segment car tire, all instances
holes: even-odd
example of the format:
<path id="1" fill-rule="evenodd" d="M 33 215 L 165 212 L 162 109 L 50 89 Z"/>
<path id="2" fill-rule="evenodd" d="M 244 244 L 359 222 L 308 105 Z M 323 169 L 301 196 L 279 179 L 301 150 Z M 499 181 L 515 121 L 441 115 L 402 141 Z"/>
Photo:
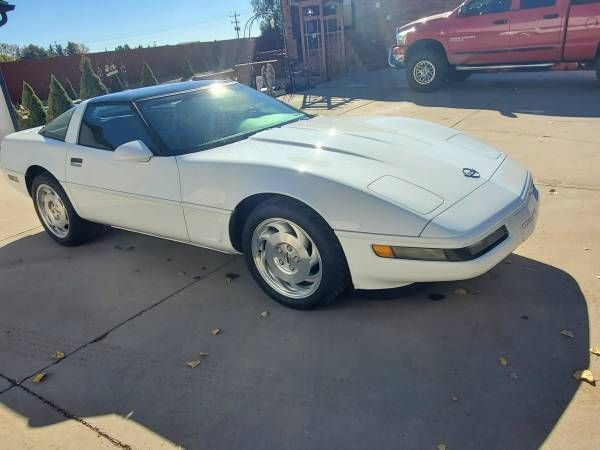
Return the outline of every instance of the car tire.
<path id="1" fill-rule="evenodd" d="M 31 195 L 36 213 L 45 230 L 52 239 L 63 246 L 75 246 L 91 240 L 103 230 L 103 226 L 85 220 L 77 215 L 66 193 L 58 181 L 49 175 L 42 174 L 35 177 L 31 186 Z"/>
<path id="2" fill-rule="evenodd" d="M 464 81 L 469 78 L 472 74 L 471 72 L 467 71 L 457 71 L 453 69 L 449 70 L 447 78 L 448 78 L 448 81 L 455 82 L 460 82 Z"/>
<path id="3" fill-rule="evenodd" d="M 406 75 L 408 84 L 413 90 L 421 92 L 431 92 L 439 89 L 447 79 L 449 68 L 446 58 L 438 51 L 426 49 L 415 53 L 408 58 L 406 69 Z"/>
<path id="4" fill-rule="evenodd" d="M 242 248 L 246 263 L 254 279 L 267 294 L 286 307 L 302 310 L 307 310 L 328 304 L 338 297 L 350 284 L 350 276 L 344 252 L 334 232 L 320 215 L 301 202 L 286 198 L 273 198 L 258 205 L 248 216 L 243 227 Z"/>

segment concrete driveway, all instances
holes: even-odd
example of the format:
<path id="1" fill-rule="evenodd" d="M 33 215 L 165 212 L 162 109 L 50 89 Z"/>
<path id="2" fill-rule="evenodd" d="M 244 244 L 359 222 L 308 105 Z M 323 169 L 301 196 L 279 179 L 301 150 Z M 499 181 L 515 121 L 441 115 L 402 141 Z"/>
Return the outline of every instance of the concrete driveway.
<path id="1" fill-rule="evenodd" d="M 477 76 L 434 94 L 414 94 L 407 89 L 400 72 L 385 71 L 347 77 L 285 100 L 318 114 L 403 115 L 426 119 L 464 131 L 502 149 L 533 169 L 543 202 L 537 231 L 525 245 L 489 273 L 470 281 L 424 285 L 386 292 L 349 292 L 331 307 L 311 312 L 289 311 L 270 300 L 255 286 L 241 258 L 116 230 L 85 246 L 62 249 L 42 233 L 29 201 L 10 191 L 5 180 L 0 181 L 0 405 L 0 448 L 167 448 L 172 447 L 228 449 L 434 449 L 443 442 L 450 449 L 599 448 L 600 388 L 573 380 L 572 372 L 590 367 L 600 377 L 600 358 L 589 353 L 590 346 L 600 344 L 600 89 L 591 73 Z M 209 354 L 195 370 L 185 366 L 202 352 Z M 31 381 L 39 371 L 47 374 L 40 384 Z M 59 350 L 67 356 L 56 362 L 51 356 Z M 573 331 L 574 339 L 560 334 L 561 330 Z M 209 332 L 216 327 L 223 329 L 216 337 Z M 231 273 L 240 277 L 226 282 Z"/>

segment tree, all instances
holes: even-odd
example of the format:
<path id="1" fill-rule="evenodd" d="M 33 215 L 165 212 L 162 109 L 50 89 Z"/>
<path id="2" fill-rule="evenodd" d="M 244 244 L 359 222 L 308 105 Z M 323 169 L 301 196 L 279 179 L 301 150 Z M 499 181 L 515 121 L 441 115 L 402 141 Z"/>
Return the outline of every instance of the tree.
<path id="1" fill-rule="evenodd" d="M 20 49 L 18 45 L 5 43 L 0 43 L 0 62 L 9 61 L 13 61 L 19 58 Z"/>
<path id="2" fill-rule="evenodd" d="M 124 51 L 131 50 L 130 46 L 127 44 L 123 44 L 125 45 L 119 45 L 115 47 L 114 51 Z"/>
<path id="3" fill-rule="evenodd" d="M 66 78 L 65 82 L 64 87 L 67 93 L 67 94 L 71 100 L 75 100 L 79 98 L 69 78 Z"/>
<path id="4" fill-rule="evenodd" d="M 49 56 L 46 49 L 42 47 L 30 44 L 20 49 L 20 58 L 25 59 L 40 58 Z"/>
<path id="5" fill-rule="evenodd" d="M 80 65 L 81 74 L 80 87 L 80 98 L 83 100 L 102 95 L 107 94 L 108 90 L 98 75 L 93 71 L 90 58 L 83 56 Z"/>
<path id="6" fill-rule="evenodd" d="M 278 0 L 250 0 L 254 11 L 260 21 L 261 34 L 275 33 L 279 34 L 283 34 L 283 26 L 281 6 L 281 2 Z"/>
<path id="7" fill-rule="evenodd" d="M 85 54 L 89 52 L 89 48 L 86 45 L 69 41 L 65 47 L 64 52 L 64 54 L 68 56 L 77 55 L 81 55 Z"/>
<path id="8" fill-rule="evenodd" d="M 186 56 L 181 71 L 181 77 L 182 81 L 186 81 L 192 79 L 195 73 L 190 61 Z"/>
<path id="9" fill-rule="evenodd" d="M 117 74 L 110 76 L 111 80 L 111 86 L 110 88 L 111 92 L 120 92 L 124 90 L 124 86 L 118 74 Z"/>
<path id="10" fill-rule="evenodd" d="M 145 87 L 146 86 L 153 86 L 158 84 L 158 81 L 149 65 L 145 62 L 144 62 L 142 67 L 141 76 L 141 85 Z"/>
<path id="11" fill-rule="evenodd" d="M 25 109 L 27 116 L 23 116 L 22 123 L 23 128 L 31 128 L 41 126 L 46 123 L 46 113 L 42 102 L 33 89 L 27 82 L 23 82 L 23 88 L 21 102 L 23 108 Z"/>
<path id="12" fill-rule="evenodd" d="M 65 56 L 65 52 L 64 47 L 60 44 L 55 42 L 54 45 L 50 44 L 48 50 L 48 56 L 52 57 L 61 56 Z"/>
<path id="13" fill-rule="evenodd" d="M 52 73 L 51 77 L 48 101 L 47 121 L 49 122 L 68 110 L 73 107 L 73 103 L 62 85 Z"/>

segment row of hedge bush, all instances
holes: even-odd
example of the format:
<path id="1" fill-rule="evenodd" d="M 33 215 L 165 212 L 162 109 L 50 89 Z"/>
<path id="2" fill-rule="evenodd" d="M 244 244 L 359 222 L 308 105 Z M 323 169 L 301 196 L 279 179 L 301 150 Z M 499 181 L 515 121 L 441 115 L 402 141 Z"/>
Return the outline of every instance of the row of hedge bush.
<path id="1" fill-rule="evenodd" d="M 98 96 L 107 94 L 109 90 L 105 85 L 102 80 L 95 72 L 92 67 L 90 58 L 83 56 L 80 65 L 81 76 L 79 96 L 76 92 L 70 80 L 66 78 L 64 86 L 52 73 L 50 77 L 50 88 L 46 107 L 28 82 L 24 82 L 21 100 L 21 104 L 15 107 L 20 129 L 31 128 L 44 125 L 72 107 L 75 100 L 84 100 Z M 141 72 L 141 86 L 145 87 L 159 84 L 150 66 L 144 61 Z M 180 73 L 181 80 L 189 80 L 195 75 L 190 60 L 186 57 Z M 110 77 L 110 92 L 118 92 L 123 90 L 127 87 L 116 73 Z"/>

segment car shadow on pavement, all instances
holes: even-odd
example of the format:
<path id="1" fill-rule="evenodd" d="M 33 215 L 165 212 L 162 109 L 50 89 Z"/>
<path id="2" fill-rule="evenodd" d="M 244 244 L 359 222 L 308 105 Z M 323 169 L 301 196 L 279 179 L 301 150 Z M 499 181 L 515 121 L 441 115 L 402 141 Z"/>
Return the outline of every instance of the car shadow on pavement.
<path id="1" fill-rule="evenodd" d="M 508 117 L 516 117 L 518 113 L 551 116 L 580 117 L 600 117 L 600 88 L 594 72 L 553 72 L 498 74 L 475 74 L 465 81 L 449 83 L 438 91 L 431 93 L 421 93 L 412 91 L 406 84 L 404 71 L 385 69 L 377 71 L 364 73 L 353 73 L 343 78 L 324 83 L 304 92 L 304 97 L 321 98 L 321 105 L 332 104 L 331 109 L 359 100 L 389 102 L 409 102 L 420 106 L 480 110 L 495 110 Z M 304 107 L 311 113 L 311 104 Z"/>
<path id="2" fill-rule="evenodd" d="M 0 249 L 3 289 L 13 295 L 0 303 L 0 317 L 9 309 L 13 327 L 36 328 L 38 334 L 11 347 L 7 335 L 0 344 L 0 372 L 10 368 L 11 362 L 42 348 L 41 356 L 50 351 L 58 334 L 74 340 L 96 326 L 85 338 L 86 344 L 46 370 L 48 378 L 38 385 L 26 380 L 22 385 L 55 407 L 82 418 L 118 440 L 136 447 L 136 434 L 122 432 L 132 420 L 173 443 L 189 448 L 249 449 L 364 448 L 433 448 L 442 441 L 450 448 L 471 449 L 539 448 L 564 412 L 579 387 L 571 373 L 589 366 L 589 334 L 586 301 L 575 279 L 561 269 L 514 254 L 487 274 L 469 281 L 427 284 L 386 292 L 349 292 L 331 306 L 310 312 L 291 311 L 271 301 L 257 288 L 239 257 L 227 263 L 219 254 L 129 233 L 119 232 L 77 249 L 57 248 L 43 234 L 24 238 Z M 71 277 L 96 289 L 106 286 L 103 299 L 79 289 L 76 303 L 69 301 L 69 283 L 54 283 L 54 292 L 34 275 L 29 286 L 20 288 L 29 297 L 20 311 L 14 283 L 22 283 L 24 273 L 49 275 L 51 266 L 55 276 Z M 14 395 L 17 386 L 0 395 L 0 403 L 28 419 L 31 428 L 56 424 L 56 416 L 47 413 L 40 402 Z M 188 285 L 173 270 L 189 271 L 201 263 L 211 267 L 204 277 Z M 135 303 L 139 310 L 157 302 L 155 297 L 145 303 L 136 298 L 155 295 L 165 301 L 139 315 L 128 304 Z M 194 370 L 185 363 L 198 357 L 199 351 L 210 354 Z M 99 260 L 102 268 L 88 278 L 91 260 Z M 125 308 L 131 319 L 114 328 Z M 139 267 L 139 272 L 120 277 L 125 267 Z M 60 311 L 61 320 L 47 320 L 53 308 Z M 229 271 L 241 276 L 228 283 L 224 279 Z M 208 332 L 217 326 L 223 331 L 215 337 Z M 575 333 L 572 339 L 559 333 L 565 329 Z M 102 339 L 88 340 L 105 329 Z M 23 254 L 21 263 L 7 264 Z M 83 316 L 85 327 L 75 324 Z M 165 284 L 170 289 L 156 293 Z M 39 370 L 48 363 L 40 360 Z M 259 314 L 268 309 L 268 318 Z"/>

